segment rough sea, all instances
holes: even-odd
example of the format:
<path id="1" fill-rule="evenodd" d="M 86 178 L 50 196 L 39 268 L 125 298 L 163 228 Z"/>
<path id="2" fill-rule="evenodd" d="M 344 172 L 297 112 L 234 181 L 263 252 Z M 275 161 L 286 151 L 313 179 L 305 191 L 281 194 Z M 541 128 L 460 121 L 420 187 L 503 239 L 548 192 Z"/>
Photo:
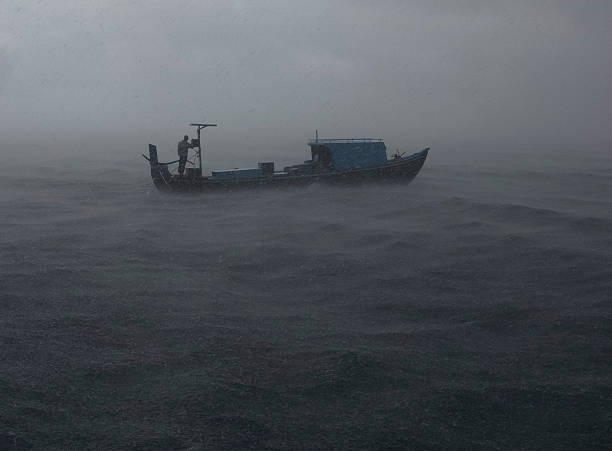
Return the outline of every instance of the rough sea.
<path id="1" fill-rule="evenodd" d="M 612 444 L 612 156 L 521 152 L 445 157 L 433 150 L 419 176 L 412 183 L 335 187 L 324 186 L 193 195 L 168 195 L 154 190 L 145 161 L 96 162 L 8 163 L 0 172 L 0 449 L 604 449 Z"/>

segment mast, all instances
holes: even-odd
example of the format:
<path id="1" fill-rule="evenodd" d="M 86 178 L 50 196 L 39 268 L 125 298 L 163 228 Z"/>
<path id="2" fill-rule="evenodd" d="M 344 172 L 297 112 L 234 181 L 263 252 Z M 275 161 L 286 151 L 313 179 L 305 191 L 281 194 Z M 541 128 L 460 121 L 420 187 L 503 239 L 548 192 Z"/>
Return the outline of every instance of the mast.
<path id="1" fill-rule="evenodd" d="M 189 125 L 197 127 L 198 145 L 198 150 L 199 168 L 200 176 L 201 178 L 203 174 L 202 155 L 202 147 L 201 134 L 201 130 L 207 127 L 217 127 L 217 124 L 190 123 L 192 124 Z"/>

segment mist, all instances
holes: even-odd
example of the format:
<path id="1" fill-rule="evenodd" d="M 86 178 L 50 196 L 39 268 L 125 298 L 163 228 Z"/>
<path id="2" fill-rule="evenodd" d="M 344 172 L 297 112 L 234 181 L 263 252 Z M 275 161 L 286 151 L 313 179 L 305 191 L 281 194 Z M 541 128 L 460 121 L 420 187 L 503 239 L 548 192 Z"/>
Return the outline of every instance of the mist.
<path id="1" fill-rule="evenodd" d="M 278 1 L 169 2 L 141 1 L 104 3 L 74 1 L 4 2 L 0 39 L 0 125 L 3 154 L 16 145 L 23 154 L 40 147 L 57 155 L 91 152 L 91 146 L 121 155 L 140 152 L 149 141 L 172 151 L 190 122 L 205 120 L 221 124 L 207 139 L 211 150 L 229 158 L 282 157 L 292 151 L 299 155 L 316 128 L 325 137 L 383 137 L 391 148 L 416 149 L 428 145 L 441 151 L 476 149 L 507 152 L 535 149 L 542 152 L 576 151 L 603 152 L 610 151 L 612 108 L 611 8 L 608 1 L 593 1 L 585 5 L 567 1 L 530 2 L 468 1 L 455 2 L 401 1 L 282 2 Z"/>
<path id="2" fill-rule="evenodd" d="M 0 449 L 604 449 L 610 440 L 612 401 L 610 346 L 612 315 L 612 3 L 608 1 L 261 1 L 7 1 L 0 6 Z M 275 163 L 275 169 L 313 159 L 306 142 L 317 134 L 322 138 L 383 138 L 377 166 L 301 174 L 277 171 L 235 184 L 208 177 L 211 170 Z M 190 122 L 218 123 L 204 130 L 203 174 L 148 162 L 148 144 L 157 144 L 160 162 L 177 160 L 177 140 L 196 136 Z M 349 183 L 345 177 L 375 174 Z"/>

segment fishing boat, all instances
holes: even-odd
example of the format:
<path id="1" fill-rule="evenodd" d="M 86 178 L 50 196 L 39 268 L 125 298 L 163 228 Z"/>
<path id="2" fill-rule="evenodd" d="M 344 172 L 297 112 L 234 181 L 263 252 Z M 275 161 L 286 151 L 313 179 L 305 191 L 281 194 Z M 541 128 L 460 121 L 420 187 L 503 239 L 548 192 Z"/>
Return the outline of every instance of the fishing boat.
<path id="1" fill-rule="evenodd" d="M 397 152 L 389 159 L 384 141 L 380 139 L 364 138 L 336 139 L 320 139 L 317 132 L 314 139 L 308 142 L 311 152 L 311 159 L 299 164 L 285 167 L 281 170 L 276 170 L 274 162 L 259 162 L 257 167 L 220 170 L 213 170 L 210 176 L 203 176 L 202 151 L 202 130 L 209 127 L 216 127 L 216 124 L 192 123 L 197 131 L 197 138 L 191 139 L 190 146 L 194 151 L 195 159 L 189 160 L 193 167 L 189 167 L 184 175 L 170 173 L 169 165 L 177 164 L 179 160 L 163 163 L 159 161 L 156 144 L 149 144 L 149 155 L 142 155 L 150 164 L 151 176 L 154 184 L 159 190 L 170 191 L 202 191 L 227 190 L 265 186 L 277 186 L 305 185 L 317 182 L 326 183 L 357 183 L 377 181 L 390 181 L 409 182 L 414 179 L 422 167 L 427 157 L 429 148 L 407 156 Z"/>

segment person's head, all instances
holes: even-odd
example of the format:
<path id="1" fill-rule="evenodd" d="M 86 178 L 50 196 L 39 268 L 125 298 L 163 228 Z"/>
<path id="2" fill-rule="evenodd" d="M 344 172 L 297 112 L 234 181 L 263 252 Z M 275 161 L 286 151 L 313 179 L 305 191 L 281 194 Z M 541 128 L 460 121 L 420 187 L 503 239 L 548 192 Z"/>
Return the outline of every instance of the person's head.
<path id="1" fill-rule="evenodd" d="M 189 139 L 188 135 L 184 135 L 183 141 L 188 141 Z"/>

